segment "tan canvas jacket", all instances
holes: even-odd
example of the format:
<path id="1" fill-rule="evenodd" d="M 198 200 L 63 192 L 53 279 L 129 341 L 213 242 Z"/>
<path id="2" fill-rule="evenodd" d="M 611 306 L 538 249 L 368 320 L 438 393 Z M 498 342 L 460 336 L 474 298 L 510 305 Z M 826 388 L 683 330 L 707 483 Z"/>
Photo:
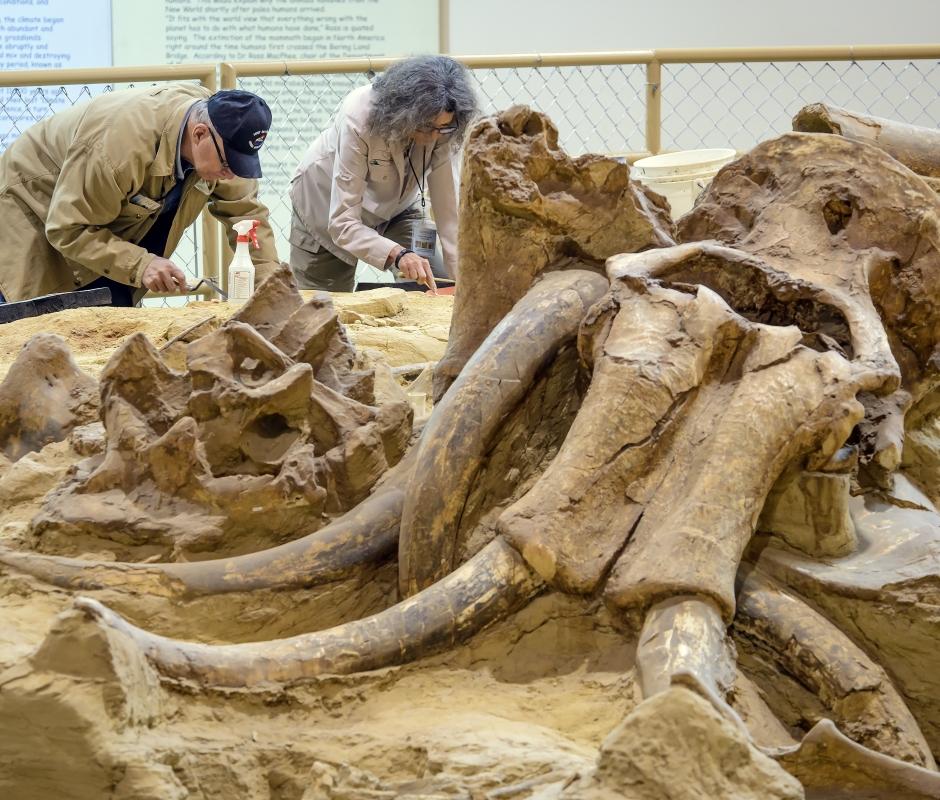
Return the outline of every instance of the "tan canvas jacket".
<path id="1" fill-rule="evenodd" d="M 77 289 L 104 275 L 124 284 L 141 287 L 141 274 L 154 256 L 135 244 L 149 231 L 160 210 L 160 200 L 176 183 L 175 164 L 178 136 L 186 111 L 197 101 L 208 97 L 211 91 L 195 84 L 176 84 L 112 92 L 58 113 L 26 130 L 0 157 L 0 291 L 9 302 L 46 294 Z M 188 175 L 163 256 L 170 257 L 186 230 L 208 203 L 209 211 L 226 226 L 232 246 L 236 236 L 230 225 L 244 219 L 260 219 L 259 249 L 252 253 L 261 280 L 277 265 L 277 254 L 266 208 L 257 200 L 257 181 L 242 179 L 205 183 L 193 172 Z"/>
<path id="2" fill-rule="evenodd" d="M 364 86 L 349 93 L 331 124 L 310 146 L 292 180 L 290 195 L 294 209 L 306 228 L 304 232 L 292 227 L 291 243 L 315 253 L 322 246 L 352 265 L 359 259 L 377 268 L 383 268 L 395 243 L 381 235 L 390 220 L 414 204 L 419 196 L 417 182 L 411 171 L 404 146 L 392 144 L 367 132 L 367 123 L 372 101 L 372 86 Z M 446 266 L 452 275 L 457 275 L 457 199 L 454 173 L 456 153 L 451 141 L 443 137 L 432 147 L 415 146 L 410 161 L 419 176 L 426 163 L 426 194 L 431 203 Z"/>

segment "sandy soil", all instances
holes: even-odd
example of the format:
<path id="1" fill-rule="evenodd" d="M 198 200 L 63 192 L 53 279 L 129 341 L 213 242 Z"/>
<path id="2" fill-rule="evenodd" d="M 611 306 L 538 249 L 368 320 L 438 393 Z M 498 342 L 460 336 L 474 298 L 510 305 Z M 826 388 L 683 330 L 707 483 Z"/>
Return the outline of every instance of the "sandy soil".
<path id="1" fill-rule="evenodd" d="M 64 338 L 81 368 L 94 376 L 99 373 L 116 347 L 127 337 L 138 332 L 144 333 L 158 348 L 193 325 L 208 319 L 224 320 L 237 310 L 231 304 L 212 301 L 198 301 L 179 308 L 88 308 L 29 318 L 0 326 L 0 381 L 4 377 L 25 341 L 37 333 L 54 333 Z M 446 344 L 454 296 L 433 296 L 393 289 L 379 289 L 367 292 L 333 295 L 351 339 L 359 346 L 382 351 L 389 363 L 395 365 L 437 360 L 442 355 Z"/>
<path id="2" fill-rule="evenodd" d="M 61 613 L 69 613 L 72 594 L 8 570 L 0 570 L 0 718 L 0 796 L 14 800 L 37 800 L 44 797 L 275 798 L 282 800 L 406 798 L 546 798 L 594 765 L 601 742 L 636 704 L 632 642 L 613 628 L 603 608 L 592 602 L 549 594 L 457 650 L 404 667 L 345 677 L 325 677 L 298 689 L 268 693 L 193 694 L 177 687 L 144 692 L 135 702 L 160 706 L 144 724 L 116 723 L 107 692 L 67 676 L 68 666 L 46 672 L 33 654 Z M 210 642 L 263 640 L 315 630 L 380 610 L 395 601 L 395 564 L 388 564 L 313 591 L 243 593 L 179 603 L 122 593 L 90 592 L 139 624 L 164 634 Z M 65 337 L 82 369 L 98 374 L 115 347 L 131 333 L 142 331 L 158 346 L 206 317 L 224 317 L 233 310 L 225 304 L 200 302 L 181 309 L 79 310 L 0 326 L 0 375 L 4 375 L 25 339 L 38 332 L 53 332 Z M 434 361 L 444 352 L 453 299 L 381 290 L 366 296 L 335 296 L 352 339 L 360 346 L 382 351 L 392 365 Z M 28 547 L 28 523 L 46 493 L 79 457 L 64 441 L 0 470 L 0 543 Z M 740 675 L 735 705 L 764 743 L 786 743 L 790 736 L 772 718 L 751 683 Z"/>

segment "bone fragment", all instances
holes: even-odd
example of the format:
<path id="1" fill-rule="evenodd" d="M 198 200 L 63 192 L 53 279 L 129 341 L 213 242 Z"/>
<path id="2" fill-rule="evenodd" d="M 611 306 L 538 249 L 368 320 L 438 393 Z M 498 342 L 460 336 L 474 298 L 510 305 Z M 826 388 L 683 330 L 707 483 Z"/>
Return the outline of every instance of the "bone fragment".
<path id="1" fill-rule="evenodd" d="M 673 228 L 664 200 L 630 177 L 629 166 L 600 155 L 569 156 L 558 146 L 558 131 L 548 117 L 525 106 L 518 106 L 482 119 L 473 127 L 465 144 L 461 183 L 459 243 L 460 286 L 456 295 L 447 350 L 435 369 L 434 400 L 439 400 L 481 342 L 544 271 L 592 265 L 599 271 L 607 256 L 673 244 Z"/>
<path id="2" fill-rule="evenodd" d="M 37 334 L 25 344 L 0 385 L 0 455 L 14 462 L 27 453 L 40 450 L 45 444 L 63 440 L 74 427 L 92 422 L 97 416 L 99 403 L 97 381 L 79 369 L 63 339 L 53 334 Z"/>
<path id="3" fill-rule="evenodd" d="M 915 719 L 886 673 L 834 625 L 803 602 L 780 589 L 773 581 L 753 569 L 743 581 L 738 597 L 738 611 L 734 624 L 734 634 L 818 696 L 840 730 L 859 744 L 898 759 L 931 769 L 937 768 L 931 752 Z"/>
<path id="4" fill-rule="evenodd" d="M 770 753 L 786 770 L 799 779 L 805 788 L 819 791 L 821 797 L 830 796 L 839 797 L 847 786 L 867 797 L 897 800 L 936 800 L 940 795 L 940 774 L 932 770 L 896 759 L 863 746 L 844 736 L 830 720 L 823 720 L 816 724 L 797 746 Z"/>
<path id="5" fill-rule="evenodd" d="M 778 480 L 765 501 L 758 523 L 758 530 L 777 535 L 790 545 L 809 555 L 821 557 L 846 555 L 854 551 L 858 542 L 848 506 L 850 493 L 851 474 L 845 473 L 810 472 L 800 469 L 788 469 Z"/>
<path id="6" fill-rule="evenodd" d="M 847 138 L 872 144 L 882 149 L 916 173 L 940 179 L 940 130 L 912 125 L 888 119 L 869 116 L 854 111 L 819 103 L 804 106 L 793 118 L 793 130 L 810 133 L 822 133 L 837 134 Z"/>

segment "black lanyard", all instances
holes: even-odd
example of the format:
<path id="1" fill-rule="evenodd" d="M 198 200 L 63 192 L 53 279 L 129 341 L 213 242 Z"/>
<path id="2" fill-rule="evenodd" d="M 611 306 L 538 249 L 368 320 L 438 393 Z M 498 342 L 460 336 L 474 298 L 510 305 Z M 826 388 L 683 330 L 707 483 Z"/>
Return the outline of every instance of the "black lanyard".
<path id="1" fill-rule="evenodd" d="M 425 199 L 424 185 L 426 178 L 426 162 L 427 148 L 423 146 L 422 161 L 422 174 L 420 182 L 417 174 L 411 159 L 411 155 L 413 147 L 413 142 L 411 147 L 409 147 L 408 156 L 408 162 L 415 179 L 418 186 L 421 199 L 421 206 L 424 210 L 426 206 Z"/>

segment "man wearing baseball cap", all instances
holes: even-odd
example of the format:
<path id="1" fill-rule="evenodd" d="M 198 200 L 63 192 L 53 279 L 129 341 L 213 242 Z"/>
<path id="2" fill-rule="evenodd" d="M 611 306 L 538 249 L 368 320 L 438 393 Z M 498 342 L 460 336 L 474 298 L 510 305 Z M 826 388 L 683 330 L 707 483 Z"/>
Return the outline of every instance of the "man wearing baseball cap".
<path id="1" fill-rule="evenodd" d="M 185 290 L 186 276 L 170 258 L 186 230 L 205 208 L 226 227 L 232 245 L 235 239 L 234 222 L 257 218 L 260 249 L 252 251 L 259 283 L 279 264 L 266 208 L 259 202 L 257 180 L 262 174 L 259 154 L 273 119 L 266 101 L 253 93 L 235 90 L 213 93 L 192 83 L 106 93 L 56 114 L 28 128 L 0 157 L 0 300 L 17 301 L 53 293 L 105 286 L 111 288 L 113 305 L 134 305 L 147 291 L 178 292 Z"/>

